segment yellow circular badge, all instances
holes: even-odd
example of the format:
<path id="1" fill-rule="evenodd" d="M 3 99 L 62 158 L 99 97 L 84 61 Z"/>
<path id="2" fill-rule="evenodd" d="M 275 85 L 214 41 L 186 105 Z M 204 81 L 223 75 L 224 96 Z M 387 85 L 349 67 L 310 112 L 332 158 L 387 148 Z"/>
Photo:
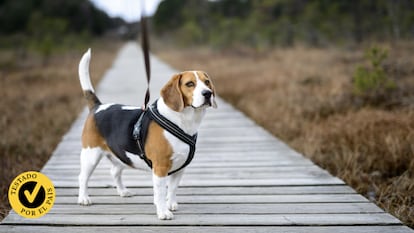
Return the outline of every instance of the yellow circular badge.
<path id="1" fill-rule="evenodd" d="M 28 218 L 38 218 L 44 215 L 51 210 L 55 200 L 55 190 L 53 184 L 49 178 L 43 174 L 39 172 L 33 171 L 29 171 L 20 174 L 14 179 L 10 185 L 9 189 L 8 194 L 9 201 L 11 206 L 15 212 L 23 217 Z"/>

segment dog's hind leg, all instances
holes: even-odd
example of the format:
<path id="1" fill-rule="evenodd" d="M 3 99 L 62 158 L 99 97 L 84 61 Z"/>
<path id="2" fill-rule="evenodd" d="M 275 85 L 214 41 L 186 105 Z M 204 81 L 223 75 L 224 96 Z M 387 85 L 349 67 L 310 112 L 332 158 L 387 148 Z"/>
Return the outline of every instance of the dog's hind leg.
<path id="1" fill-rule="evenodd" d="M 128 197 L 133 196 L 133 193 L 128 190 L 124 185 L 122 181 L 122 173 L 124 169 L 124 165 L 121 164 L 116 162 L 116 161 L 111 160 L 111 161 L 113 165 L 111 169 L 111 174 L 114 180 L 117 190 L 118 194 L 122 197 Z"/>
<path id="2" fill-rule="evenodd" d="M 88 190 L 88 182 L 90 177 L 97 165 L 101 159 L 103 154 L 101 149 L 97 147 L 95 148 L 83 148 L 80 155 L 80 159 L 81 167 L 80 165 L 79 184 L 79 190 L 78 203 L 81 205 L 91 205 L 92 203 L 89 197 Z"/>

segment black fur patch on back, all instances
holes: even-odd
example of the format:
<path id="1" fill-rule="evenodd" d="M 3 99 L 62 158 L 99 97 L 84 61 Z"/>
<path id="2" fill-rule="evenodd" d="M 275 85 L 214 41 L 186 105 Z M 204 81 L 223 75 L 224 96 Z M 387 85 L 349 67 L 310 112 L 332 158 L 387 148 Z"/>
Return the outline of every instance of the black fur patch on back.
<path id="1" fill-rule="evenodd" d="M 137 121 L 140 115 L 143 111 L 140 109 L 127 110 L 121 108 L 126 105 L 115 104 L 110 106 L 106 109 L 95 113 L 95 118 L 97 127 L 101 134 L 106 140 L 109 147 L 112 151 L 121 161 L 130 166 L 132 166 L 132 162 L 126 155 L 126 151 L 134 154 L 139 155 L 141 152 L 136 142 L 133 137 L 133 133 L 134 125 Z"/>

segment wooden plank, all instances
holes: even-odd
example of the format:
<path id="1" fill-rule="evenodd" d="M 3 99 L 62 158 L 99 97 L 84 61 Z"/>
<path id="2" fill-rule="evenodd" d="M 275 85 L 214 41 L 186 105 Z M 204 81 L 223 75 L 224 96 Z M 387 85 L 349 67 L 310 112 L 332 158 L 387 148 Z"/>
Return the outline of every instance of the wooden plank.
<path id="1" fill-rule="evenodd" d="M 334 226 L 341 225 L 345 226 L 360 225 L 372 225 L 376 224 L 385 225 L 401 225 L 400 221 L 385 213 L 353 214 L 259 214 L 208 214 L 204 215 L 192 214 L 181 214 L 177 212 L 173 221 L 166 221 L 158 220 L 155 214 L 149 215 L 113 215 L 109 214 L 95 215 L 77 215 L 55 214 L 47 215 L 38 219 L 23 219 L 16 214 L 12 214 L 7 217 L 5 223 L 10 224 L 19 224 L 23 223 L 27 224 L 40 225 L 48 224 L 57 225 L 86 225 L 115 226 L 119 225 L 126 226 L 138 226 L 142 225 L 149 226 L 287 226 L 291 225 L 298 226 L 304 225 L 327 226 Z"/>
<path id="2" fill-rule="evenodd" d="M 229 156 L 225 158 L 222 158 L 214 156 L 200 156 L 194 158 L 192 162 L 187 168 L 214 167 L 226 167 L 236 169 L 240 167 L 250 169 L 257 168 L 256 170 L 260 169 L 264 167 L 273 167 L 275 172 L 282 169 L 291 169 L 289 168 L 283 168 L 288 166 L 291 167 L 297 167 L 312 166 L 315 170 L 314 164 L 309 161 L 292 158 L 265 157 L 259 156 L 255 160 L 247 158 L 244 158 L 239 160 L 234 156 Z M 64 164 L 62 161 L 53 161 L 48 163 L 48 167 L 44 169 L 45 171 L 50 170 L 79 168 L 79 158 L 75 158 L 73 159 L 67 159 L 67 163 Z M 97 168 L 109 168 L 113 165 L 108 162 L 105 157 L 100 163 Z M 241 169 L 242 171 L 246 169 Z"/>
<path id="3" fill-rule="evenodd" d="M 275 150 L 271 151 L 267 151 L 255 152 L 254 153 L 247 151 L 209 151 L 197 151 L 195 155 L 194 162 L 216 162 L 239 161 L 244 162 L 248 161 L 250 162 L 267 160 L 266 161 L 296 161 L 304 160 L 305 159 L 298 154 L 290 152 L 282 152 Z M 79 151 L 72 152 L 72 155 L 67 151 L 64 160 L 58 156 L 50 159 L 49 166 L 60 165 L 79 165 Z"/>
<path id="4" fill-rule="evenodd" d="M 201 161 L 204 159 L 207 160 L 211 158 L 224 160 L 229 158 L 234 159 L 247 160 L 254 161 L 261 158 L 265 159 L 274 160 L 308 160 L 303 158 L 303 156 L 294 151 L 283 148 L 272 148 L 268 149 L 264 148 L 251 148 L 253 147 L 242 149 L 243 148 L 230 147 L 213 149 L 210 147 L 201 148 L 201 147 L 196 150 L 195 158 Z M 71 150 L 65 151 L 59 151 L 59 153 L 55 153 L 58 157 L 51 157 L 50 164 L 62 164 L 62 156 L 64 161 L 70 163 L 79 163 L 80 148 L 73 148 L 72 146 Z"/>
<path id="5" fill-rule="evenodd" d="M 237 169 L 229 169 L 220 173 L 220 169 L 216 168 L 206 168 L 202 170 L 194 169 L 185 170 L 184 179 L 188 180 L 191 179 L 195 180 L 200 179 L 208 179 L 212 180 L 219 179 L 248 179 L 255 176 L 257 174 L 256 178 L 269 179 L 275 179 L 272 177 L 281 178 L 289 178 L 293 179 L 304 178 L 321 178 L 326 177 L 327 179 L 330 175 L 324 171 L 312 170 L 307 171 L 305 167 L 303 173 L 296 171 L 286 171 L 284 174 L 283 171 L 273 171 L 270 169 L 265 168 L 256 172 L 256 170 L 252 169 L 243 172 Z M 64 180 L 68 181 L 73 180 L 79 175 L 79 171 L 72 171 L 68 169 L 60 170 L 60 174 L 56 174 L 50 170 L 44 173 L 49 176 L 52 180 Z M 135 180 L 144 180 L 151 177 L 151 173 L 149 172 L 132 170 L 130 171 L 125 171 L 123 177 L 124 180 L 134 179 Z M 100 179 L 112 179 L 109 173 L 110 169 L 96 169 L 91 178 Z"/>
<path id="6" fill-rule="evenodd" d="M 265 137 L 269 138 L 269 135 L 261 131 L 256 130 L 254 130 L 258 128 L 254 127 L 242 127 L 244 128 L 236 127 L 224 127 L 220 129 L 216 129 L 206 128 L 201 128 L 199 132 L 199 137 L 200 137 L 198 142 L 202 142 L 205 138 L 210 137 L 217 137 L 221 138 L 232 137 L 236 135 L 239 137 L 261 137 L 265 138 Z M 220 120 L 220 118 L 217 119 Z"/>
<path id="7" fill-rule="evenodd" d="M 276 179 L 278 178 L 268 179 L 254 179 L 234 180 L 230 179 L 220 180 L 189 180 L 184 177 L 179 187 L 209 187 L 213 186 L 220 187 L 228 187 L 251 186 L 251 187 L 258 186 L 285 186 L 289 185 L 293 186 L 316 185 L 338 185 L 345 183 L 341 180 L 335 177 L 317 178 L 294 178 L 290 179 L 286 178 Z M 98 180 L 92 177 L 89 183 L 89 187 L 113 187 L 113 181 L 109 178 L 105 180 Z M 152 182 L 150 178 L 139 182 L 133 181 L 125 181 L 124 184 L 128 187 L 152 187 Z M 53 180 L 53 184 L 57 187 L 78 187 L 78 182 L 74 180 L 75 181 L 67 181 Z"/>
<path id="8" fill-rule="evenodd" d="M 24 232 L 39 233 L 53 233 L 57 232 L 74 233 L 111 233 L 115 232 L 130 233 L 144 232 L 147 233 L 181 233 L 185 232 L 198 233 L 224 233 L 228 232 L 247 233 L 266 233 L 273 232 L 296 233 L 367 233 L 383 233 L 387 232 L 394 233 L 410 233 L 413 231 L 407 227 L 401 226 L 275 226 L 263 226 L 259 227 L 255 226 L 239 227 L 235 226 L 231 227 L 215 226 L 206 227 L 198 226 L 194 227 L 190 226 L 107 226 L 103 227 L 95 226 L 72 226 L 68 227 L 62 226 L 24 226 L 26 225 L 14 226 L 0 225 L 0 233 L 20 233 Z"/>
<path id="9" fill-rule="evenodd" d="M 237 173 L 247 173 L 251 174 L 262 173 L 269 173 L 275 176 L 281 176 L 284 174 L 289 174 L 283 176 L 294 175 L 298 175 L 302 173 L 310 173 L 316 175 L 322 173 L 324 174 L 328 172 L 315 166 L 301 165 L 303 166 L 297 165 L 299 166 L 281 166 L 277 167 L 273 166 L 266 166 L 258 168 L 256 167 L 246 167 L 242 169 L 235 167 L 231 167 L 224 170 L 221 168 L 214 168 L 216 167 L 201 169 L 196 169 L 186 168 L 184 176 L 189 176 L 193 177 L 194 174 L 212 174 L 214 175 L 218 173 L 228 174 Z M 47 175 L 59 177 L 60 175 L 65 177 L 70 176 L 77 176 L 79 173 L 79 169 L 74 170 L 66 169 L 49 168 L 42 171 Z M 133 169 L 125 169 L 122 176 L 137 176 L 146 173 L 139 170 Z M 93 175 L 108 175 L 110 171 L 99 167 L 94 171 Z"/>
<path id="10" fill-rule="evenodd" d="M 183 177 L 182 184 L 189 182 L 198 182 L 203 183 L 210 182 L 214 187 L 214 180 L 221 180 L 216 183 L 218 183 L 235 179 L 240 180 L 238 181 L 252 180 L 251 177 L 255 177 L 255 179 L 260 179 L 262 183 L 266 181 L 271 182 L 277 182 L 285 178 L 289 180 L 305 180 L 303 179 L 314 180 L 321 179 L 328 180 L 332 180 L 332 177 L 327 174 L 306 174 L 294 173 L 290 176 L 286 174 L 282 174 L 278 176 L 277 173 L 273 176 L 277 176 L 277 178 L 272 178 L 272 173 L 260 173 L 253 175 L 255 173 L 244 173 L 240 175 L 236 173 L 234 174 L 228 173 L 230 174 L 219 174 L 210 176 L 202 174 L 188 174 L 188 176 Z M 151 182 L 151 174 L 141 174 L 135 175 L 131 174 L 129 175 L 123 176 L 123 181 L 129 184 L 136 185 L 142 182 L 146 183 Z M 53 180 L 58 180 L 64 182 L 78 182 L 78 179 L 75 177 L 78 175 L 77 173 L 70 177 L 66 177 L 61 175 L 56 175 L 48 176 Z M 96 174 L 90 179 L 100 181 L 106 180 L 106 182 L 112 182 L 113 178 L 108 174 L 102 173 L 104 174 Z M 297 182 L 293 181 L 292 185 Z M 257 183 L 258 186 L 261 183 Z"/>
<path id="11" fill-rule="evenodd" d="M 216 121 L 204 121 L 202 125 L 203 127 L 208 128 L 213 128 L 211 129 L 218 128 L 222 128 L 224 124 L 227 127 L 254 127 L 255 125 L 253 122 L 247 121 L 244 119 L 231 119 L 233 120 L 228 120 L 224 122 Z"/>
<path id="12" fill-rule="evenodd" d="M 251 161 L 230 162 L 220 163 L 221 162 L 213 163 L 204 163 L 198 162 L 194 159 L 195 161 L 188 166 L 188 168 L 208 168 L 212 167 L 229 168 L 236 167 L 240 168 L 251 167 L 261 167 L 276 166 L 274 167 L 281 166 L 288 166 L 307 165 L 311 165 L 312 163 L 306 160 L 298 161 L 293 160 L 275 161 L 255 161 L 251 162 Z M 79 164 L 66 164 L 68 165 L 60 164 L 53 165 L 55 169 L 79 169 Z M 110 169 L 112 165 L 108 164 L 101 164 L 98 167 L 106 168 Z"/>
<path id="13" fill-rule="evenodd" d="M 193 169 L 208 168 L 222 168 L 237 169 L 241 171 L 255 169 L 257 171 L 263 168 L 273 167 L 274 171 L 278 171 L 282 169 L 289 169 L 283 167 L 295 167 L 314 166 L 311 162 L 305 160 L 300 161 L 295 159 L 285 159 L 277 160 L 277 158 L 272 160 L 260 159 L 254 161 L 248 160 L 240 160 L 229 158 L 224 160 L 214 159 L 216 158 L 200 159 L 194 158 L 193 162 L 185 170 Z M 74 169 L 79 169 L 79 161 L 73 161 L 66 164 L 58 163 L 50 163 L 46 169 L 43 170 L 47 171 L 49 170 Z M 103 160 L 97 167 L 97 169 L 110 169 L 113 165 L 105 160 Z M 227 169 L 220 169 L 225 171 Z"/>
<path id="14" fill-rule="evenodd" d="M 383 213 L 382 209 L 371 203 L 284 203 L 259 205 L 255 204 L 245 204 L 241 203 L 235 204 L 227 204 L 209 203 L 207 204 L 180 204 L 178 213 L 181 214 L 330 214 L 328 213 L 336 214 L 340 208 L 341 213 L 353 214 L 365 213 Z M 109 213 L 115 215 L 142 214 L 155 214 L 155 206 L 152 204 L 135 204 L 133 208 L 128 208 L 130 204 L 118 204 L 92 205 L 87 207 L 62 204 L 56 204 L 48 214 L 67 214 L 86 215 L 88 214 L 97 215 Z"/>
<path id="15" fill-rule="evenodd" d="M 276 203 L 365 203 L 370 201 L 358 194 L 313 194 L 311 195 L 181 195 L 177 197 L 179 203 L 185 204 L 204 203 L 228 204 L 253 203 L 259 204 Z M 153 196 L 136 196 L 124 198 L 117 196 L 95 196 L 91 198 L 93 203 L 97 205 L 104 204 L 114 204 L 118 203 L 125 204 L 144 204 L 153 203 Z M 56 197 L 55 203 L 60 204 L 72 204 L 77 203 L 77 196 L 64 196 L 62 197 Z"/>
<path id="16" fill-rule="evenodd" d="M 306 194 L 310 195 L 315 194 L 355 194 L 355 191 L 348 186 L 342 185 L 334 185 L 332 186 L 282 186 L 260 187 L 180 187 L 177 192 L 177 195 L 254 195 L 258 194 L 267 195 L 282 195 L 297 194 L 301 195 Z M 109 188 L 89 188 L 90 195 L 95 196 L 109 196 L 116 195 L 115 189 Z M 56 196 L 78 196 L 78 187 L 75 188 L 56 188 Z M 142 187 L 140 188 L 129 188 L 130 191 L 137 195 L 153 195 L 153 187 Z"/>
<path id="17" fill-rule="evenodd" d="M 322 185 L 339 185 L 344 183 L 342 181 L 331 177 L 298 178 L 285 178 L 283 177 L 279 179 L 275 178 L 262 179 L 258 178 L 252 179 L 239 179 L 235 180 L 229 179 L 210 179 L 200 180 L 188 179 L 184 177 L 181 183 L 180 187 L 227 187 L 266 186 L 289 186 Z M 133 177 L 130 179 L 124 179 L 124 183 L 126 187 L 143 187 L 152 186 L 151 176 L 149 174 L 147 179 L 134 179 Z M 104 180 L 98 177 L 91 177 L 89 187 L 112 187 L 114 182 L 112 178 L 108 175 Z M 55 187 L 78 187 L 78 182 L 75 178 L 70 180 L 53 180 Z"/>
<path id="18" fill-rule="evenodd" d="M 259 169 L 263 167 L 274 167 L 276 172 L 278 167 L 283 167 L 288 166 L 295 167 L 309 165 L 309 166 L 314 165 L 309 161 L 302 161 L 298 159 L 292 158 L 285 158 L 280 160 L 276 157 L 271 159 L 267 158 L 259 158 L 255 160 L 247 159 L 243 159 L 237 160 L 237 158 L 231 157 L 227 157 L 226 159 L 222 159 L 214 157 L 205 158 L 201 157 L 195 157 L 191 164 L 187 168 L 217 167 L 242 168 L 251 168 L 258 167 Z M 69 161 L 65 164 L 59 161 L 54 161 L 48 164 L 48 166 L 53 166 L 49 169 L 64 169 L 79 168 L 79 159 L 73 159 L 75 160 Z M 113 165 L 106 162 L 106 158 L 101 165 L 100 163 L 98 167 L 109 168 Z M 245 169 L 241 169 L 242 172 Z"/>

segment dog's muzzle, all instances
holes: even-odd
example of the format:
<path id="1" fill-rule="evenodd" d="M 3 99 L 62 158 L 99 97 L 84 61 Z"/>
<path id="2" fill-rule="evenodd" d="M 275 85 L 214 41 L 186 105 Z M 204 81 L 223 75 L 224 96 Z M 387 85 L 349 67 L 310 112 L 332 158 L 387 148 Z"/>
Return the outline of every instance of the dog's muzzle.
<path id="1" fill-rule="evenodd" d="M 204 96 L 204 104 L 202 105 L 212 106 L 211 98 L 212 94 L 212 91 L 208 90 L 203 90 L 201 94 Z"/>

